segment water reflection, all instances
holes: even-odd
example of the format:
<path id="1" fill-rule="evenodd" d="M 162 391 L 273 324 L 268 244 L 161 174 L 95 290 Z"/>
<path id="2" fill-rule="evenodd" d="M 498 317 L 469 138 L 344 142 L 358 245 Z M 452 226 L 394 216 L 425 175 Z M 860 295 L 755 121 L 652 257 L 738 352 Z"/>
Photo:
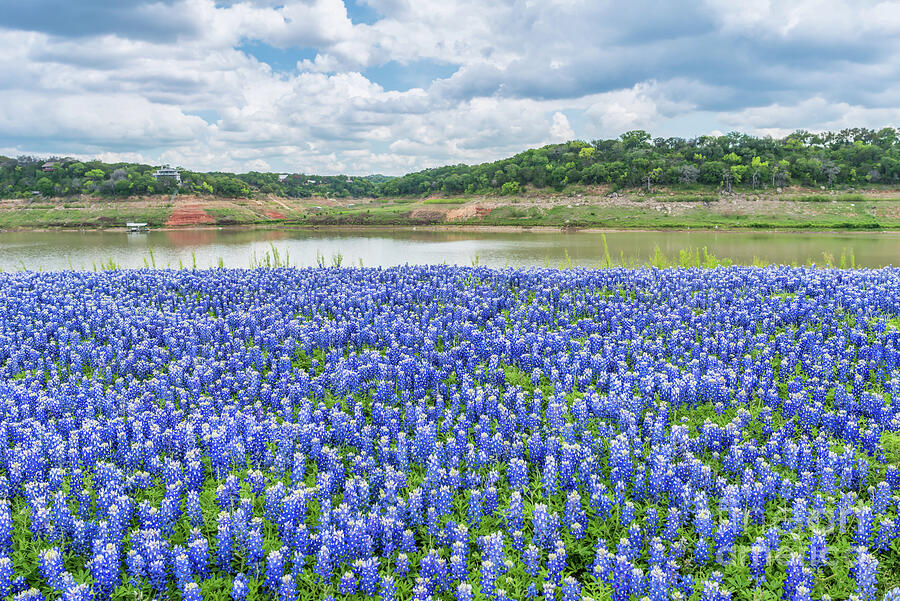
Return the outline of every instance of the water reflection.
<path id="1" fill-rule="evenodd" d="M 567 233 L 534 231 L 439 231 L 424 229 L 344 230 L 209 229 L 154 231 L 147 233 L 91 232 L 0 232 L 0 270 L 90 268 L 111 261 L 124 267 L 141 267 L 155 262 L 157 267 L 188 265 L 214 267 L 221 261 L 228 267 L 247 267 L 273 248 L 296 265 L 314 265 L 319 254 L 330 264 L 333 257 L 342 255 L 344 265 L 387 266 L 408 263 L 510 266 L 558 266 L 562 264 L 594 266 L 604 259 L 606 248 L 613 259 L 647 260 L 657 247 L 667 256 L 676 258 L 680 250 L 706 247 L 711 254 L 745 264 L 757 260 L 782 264 L 815 262 L 822 264 L 827 253 L 838 263 L 843 253 L 849 265 L 851 253 L 857 266 L 877 267 L 896 263 L 900 252 L 900 233 L 713 232 L 608 232 L 604 235 L 592 232 Z"/>

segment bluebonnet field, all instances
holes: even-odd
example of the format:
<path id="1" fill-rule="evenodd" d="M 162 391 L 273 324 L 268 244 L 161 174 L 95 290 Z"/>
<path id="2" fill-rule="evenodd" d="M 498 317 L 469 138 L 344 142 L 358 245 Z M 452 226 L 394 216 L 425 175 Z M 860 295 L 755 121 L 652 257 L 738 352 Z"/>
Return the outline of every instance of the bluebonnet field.
<path id="1" fill-rule="evenodd" d="M 900 272 L 776 268 L 545 270 L 518 271 L 445 267 L 341 268 L 2 274 L 0 293 L 0 593 L 20 599 L 424 599 L 486 600 L 669 599 L 877 599 L 900 582 L 898 498 L 900 442 L 900 337 L 891 323 L 900 313 Z"/>

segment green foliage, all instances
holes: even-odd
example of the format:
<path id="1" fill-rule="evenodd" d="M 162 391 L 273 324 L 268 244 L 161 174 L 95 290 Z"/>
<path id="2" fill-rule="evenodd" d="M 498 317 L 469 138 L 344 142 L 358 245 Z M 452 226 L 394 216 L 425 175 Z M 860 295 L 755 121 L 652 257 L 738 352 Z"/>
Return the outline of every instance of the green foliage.
<path id="1" fill-rule="evenodd" d="M 250 191 L 248 187 L 240 180 L 234 177 L 227 176 L 218 178 L 213 182 L 213 189 L 216 195 L 227 197 L 244 197 L 249 195 Z"/>
<path id="2" fill-rule="evenodd" d="M 760 138 L 738 133 L 692 138 L 652 138 L 648 132 L 637 130 L 624 133 L 617 139 L 569 142 L 530 149 L 509 158 L 477 165 L 450 165 L 412 173 L 396 178 L 380 175 L 360 177 L 250 172 L 241 174 L 218 172 L 203 173 L 181 170 L 182 189 L 197 193 L 241 197 L 270 194 L 290 198 L 327 197 L 331 198 L 386 197 L 479 194 L 518 194 L 526 187 L 563 189 L 576 185 L 606 185 L 614 189 L 646 185 L 648 176 L 655 185 L 677 187 L 700 185 L 720 187 L 726 174 L 735 188 L 747 190 L 768 189 L 795 184 L 820 187 L 879 186 L 900 184 L 900 138 L 895 128 L 876 130 L 854 128 L 818 134 L 799 131 L 781 139 Z M 37 192 L 48 195 L 84 193 L 120 197 L 174 191 L 175 182 L 158 182 L 151 176 L 157 167 L 130 163 L 85 162 L 55 158 L 57 169 L 43 173 L 44 159 L 22 156 L 15 158 L 0 157 L 0 198 L 25 197 Z"/>
<path id="3" fill-rule="evenodd" d="M 520 190 L 520 186 L 518 182 L 514 181 L 508 181 L 503 184 L 501 188 L 501 193 L 505 195 L 513 195 L 518 194 Z"/>
<path id="4" fill-rule="evenodd" d="M 392 178 L 381 175 L 359 177 L 294 174 L 285 176 L 274 173 L 253 172 L 241 174 L 215 172 L 203 173 L 180 169 L 182 183 L 153 178 L 156 166 L 131 163 L 103 163 L 98 161 L 82 162 L 64 158 L 51 158 L 57 164 L 55 170 L 44 172 L 43 165 L 48 161 L 36 157 L 26 156 L 11 158 L 0 156 L 0 198 L 29 197 L 34 191 L 46 196 L 70 195 L 79 193 L 121 198 L 157 193 L 171 193 L 179 189 L 199 194 L 216 195 L 233 198 L 264 194 L 295 198 L 319 196 L 340 198 L 373 197 L 379 195 L 379 186 Z"/>
<path id="5" fill-rule="evenodd" d="M 462 204 L 466 200 L 459 198 L 428 198 L 423 201 L 423 204 L 428 205 L 455 205 Z"/>
<path id="6" fill-rule="evenodd" d="M 887 128 L 879 131 L 855 128 L 819 134 L 797 132 L 783 139 L 761 138 L 735 133 L 689 139 L 677 138 L 651 138 L 649 133 L 639 130 L 624 133 L 619 139 L 595 140 L 590 143 L 575 141 L 532 149 L 503 160 L 477 165 L 453 165 L 424 170 L 385 182 L 379 190 L 383 196 L 421 195 L 439 191 L 446 194 L 505 193 L 512 188 L 506 184 L 560 189 L 571 184 L 608 184 L 614 188 L 623 186 L 638 187 L 650 176 L 654 184 L 676 187 L 696 183 L 719 187 L 727 169 L 735 187 L 748 190 L 779 187 L 794 183 L 811 186 L 844 186 L 867 182 L 882 185 L 900 183 L 900 147 L 895 129 Z"/>
<path id="7" fill-rule="evenodd" d="M 36 183 L 36 188 L 42 195 L 47 196 L 52 196 L 54 189 L 54 184 L 50 179 L 46 177 L 41 177 Z"/>

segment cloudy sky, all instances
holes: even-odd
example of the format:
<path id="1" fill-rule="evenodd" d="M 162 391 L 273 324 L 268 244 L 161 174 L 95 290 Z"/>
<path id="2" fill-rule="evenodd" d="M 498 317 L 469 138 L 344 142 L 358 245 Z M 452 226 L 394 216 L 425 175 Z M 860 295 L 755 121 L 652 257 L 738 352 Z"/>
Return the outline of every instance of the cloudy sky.
<path id="1" fill-rule="evenodd" d="M 691 136 L 728 131 L 781 135 L 800 128 L 815 130 L 900 125 L 900 1 L 835 0 L 367 0 L 0 0 L 0 154 L 66 155 L 171 164 L 199 170 L 267 170 L 315 173 L 396 174 L 440 164 L 491 160 L 554 141 L 614 137 L 629 129 L 645 129 L 657 136 Z"/>

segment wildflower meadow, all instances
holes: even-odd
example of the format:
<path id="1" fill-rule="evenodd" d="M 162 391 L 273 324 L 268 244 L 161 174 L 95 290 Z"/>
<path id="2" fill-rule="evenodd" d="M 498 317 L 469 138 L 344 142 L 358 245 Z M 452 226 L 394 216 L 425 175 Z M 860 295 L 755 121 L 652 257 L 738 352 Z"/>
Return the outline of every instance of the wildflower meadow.
<path id="1" fill-rule="evenodd" d="M 709 269 L 499 269 L 440 266 L 375 269 L 321 267 L 312 268 L 172 270 L 0 274 L 0 599 L 80 601 L 182 599 L 543 601 L 881 599 L 900 584 L 900 331 L 900 270 L 728 267 Z"/>

